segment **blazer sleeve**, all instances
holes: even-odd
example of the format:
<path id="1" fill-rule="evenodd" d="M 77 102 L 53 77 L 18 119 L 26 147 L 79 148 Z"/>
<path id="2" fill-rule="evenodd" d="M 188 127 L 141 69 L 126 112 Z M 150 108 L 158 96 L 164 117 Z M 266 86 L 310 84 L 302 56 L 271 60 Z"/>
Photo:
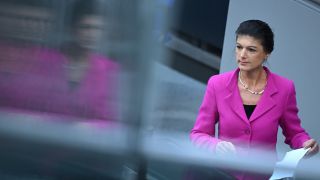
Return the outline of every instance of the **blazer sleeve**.
<path id="1" fill-rule="evenodd" d="M 217 122 L 219 117 L 218 113 L 215 90 L 214 85 L 215 80 L 214 76 L 209 79 L 209 81 L 207 87 L 198 115 L 194 126 L 192 130 L 191 129 L 190 138 L 191 140 L 196 146 L 214 151 L 215 149 L 216 144 L 221 141 L 217 138 L 214 137 L 215 133 L 215 125 Z"/>
<path id="2" fill-rule="evenodd" d="M 282 117 L 280 121 L 280 125 L 282 129 L 283 133 L 285 137 L 285 143 L 289 145 L 290 145 L 291 148 L 296 149 L 303 147 L 303 143 L 308 140 L 310 139 L 310 137 L 306 131 L 301 127 L 301 122 L 299 117 L 298 116 L 298 111 L 296 99 L 296 93 L 294 84 L 291 80 L 290 83 L 290 87 L 284 111 Z"/>

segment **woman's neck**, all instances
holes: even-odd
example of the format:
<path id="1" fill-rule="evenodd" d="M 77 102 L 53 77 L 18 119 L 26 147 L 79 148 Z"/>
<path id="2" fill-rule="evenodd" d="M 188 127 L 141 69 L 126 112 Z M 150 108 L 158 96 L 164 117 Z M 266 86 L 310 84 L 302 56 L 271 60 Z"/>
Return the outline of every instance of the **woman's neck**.
<path id="1" fill-rule="evenodd" d="M 67 55 L 69 61 L 76 63 L 78 62 L 85 61 L 89 58 L 90 53 L 88 49 L 82 47 L 75 43 L 67 43 L 62 49 L 65 54 L 66 55 Z"/>
<path id="2" fill-rule="evenodd" d="M 257 87 L 261 83 L 265 84 L 267 78 L 267 74 L 264 69 L 263 67 L 248 71 L 244 71 L 240 70 L 241 78 L 242 80 L 246 82 L 246 84 L 250 87 Z"/>

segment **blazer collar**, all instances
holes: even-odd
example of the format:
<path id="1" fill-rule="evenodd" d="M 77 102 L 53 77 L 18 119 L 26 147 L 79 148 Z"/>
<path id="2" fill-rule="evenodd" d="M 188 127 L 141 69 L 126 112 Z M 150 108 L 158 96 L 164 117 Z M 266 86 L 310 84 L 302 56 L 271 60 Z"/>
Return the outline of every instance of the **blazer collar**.
<path id="1" fill-rule="evenodd" d="M 265 70 L 267 74 L 267 84 L 265 88 L 264 94 L 261 97 L 253 113 L 248 122 L 248 119 L 245 113 L 242 100 L 240 94 L 238 87 L 238 78 L 239 68 L 236 69 L 231 75 L 227 82 L 227 87 L 229 90 L 229 92 L 225 98 L 228 102 L 236 114 L 247 123 L 254 121 L 274 107 L 276 104 L 273 98 L 272 99 L 273 94 L 277 93 L 278 91 L 275 84 L 274 80 L 274 76 L 267 67 L 263 67 Z"/>
<path id="2" fill-rule="evenodd" d="M 278 90 L 276 86 L 273 73 L 270 72 L 268 68 L 264 67 L 264 68 L 267 73 L 267 84 L 265 88 L 264 94 L 261 97 L 254 111 L 249 120 L 252 121 L 256 120 L 257 119 L 269 111 L 276 105 L 276 102 L 272 96 L 278 92 Z"/>

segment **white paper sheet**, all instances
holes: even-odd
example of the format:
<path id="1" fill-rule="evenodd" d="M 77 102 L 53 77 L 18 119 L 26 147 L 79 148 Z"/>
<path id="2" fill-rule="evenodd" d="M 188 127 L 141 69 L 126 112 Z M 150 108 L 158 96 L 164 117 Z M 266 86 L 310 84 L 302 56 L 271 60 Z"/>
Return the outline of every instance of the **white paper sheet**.
<path id="1" fill-rule="evenodd" d="M 287 152 L 285 156 L 281 161 L 277 162 L 272 175 L 269 180 L 274 180 L 283 178 L 288 177 L 293 177 L 294 175 L 294 171 L 297 166 L 299 162 L 304 156 L 310 148 L 307 149 L 301 148 L 299 149 L 298 149 Z"/>

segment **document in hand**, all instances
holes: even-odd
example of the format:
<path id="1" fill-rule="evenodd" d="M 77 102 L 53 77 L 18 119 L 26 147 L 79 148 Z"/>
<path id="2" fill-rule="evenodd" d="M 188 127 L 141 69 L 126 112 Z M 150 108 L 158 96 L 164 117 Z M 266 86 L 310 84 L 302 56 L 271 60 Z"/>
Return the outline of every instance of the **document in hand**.
<path id="1" fill-rule="evenodd" d="M 276 163 L 273 173 L 269 180 L 273 180 L 285 178 L 289 177 L 293 177 L 294 175 L 295 168 L 296 168 L 299 162 L 304 156 L 310 148 L 306 149 L 302 148 L 294 150 L 293 150 L 286 153 L 286 154 L 282 160 Z"/>

